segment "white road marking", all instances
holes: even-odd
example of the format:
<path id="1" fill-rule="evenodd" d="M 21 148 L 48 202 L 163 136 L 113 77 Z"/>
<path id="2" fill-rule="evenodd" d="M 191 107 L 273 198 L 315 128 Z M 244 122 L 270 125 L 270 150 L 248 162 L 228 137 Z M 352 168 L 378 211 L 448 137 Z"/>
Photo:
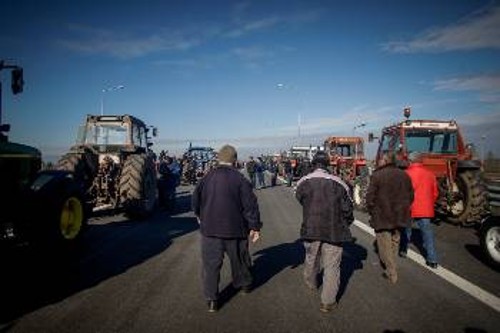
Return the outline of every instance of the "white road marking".
<path id="1" fill-rule="evenodd" d="M 425 259 L 418 253 L 408 248 L 408 253 L 407 257 L 426 269 L 437 275 L 475 298 L 500 313 L 500 298 L 488 292 L 456 274 L 451 271 L 446 269 L 440 265 L 437 269 L 432 269 L 425 264 Z M 354 225 L 371 235 L 375 237 L 374 229 L 359 220 L 355 220 Z"/>

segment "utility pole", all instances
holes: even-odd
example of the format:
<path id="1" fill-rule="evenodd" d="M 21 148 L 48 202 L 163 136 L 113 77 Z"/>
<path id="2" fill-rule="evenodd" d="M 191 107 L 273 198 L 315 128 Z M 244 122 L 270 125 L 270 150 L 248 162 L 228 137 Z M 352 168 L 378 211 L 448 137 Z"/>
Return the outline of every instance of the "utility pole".
<path id="1" fill-rule="evenodd" d="M 100 106 L 101 116 L 104 115 L 104 95 L 106 92 L 118 90 L 123 89 L 126 87 L 123 85 L 117 85 L 119 86 L 115 86 L 102 89 L 101 94 L 101 104 Z"/>
<path id="2" fill-rule="evenodd" d="M 12 93 L 15 95 L 22 92 L 24 84 L 23 75 L 23 71 L 22 67 L 14 65 L 6 65 L 4 60 L 0 60 L 0 74 L 3 69 L 11 69 L 11 83 Z M 8 132 L 10 129 L 10 124 L 2 124 L 2 90 L 1 77 L 0 79 L 0 137 L 4 137 L 3 132 Z"/>

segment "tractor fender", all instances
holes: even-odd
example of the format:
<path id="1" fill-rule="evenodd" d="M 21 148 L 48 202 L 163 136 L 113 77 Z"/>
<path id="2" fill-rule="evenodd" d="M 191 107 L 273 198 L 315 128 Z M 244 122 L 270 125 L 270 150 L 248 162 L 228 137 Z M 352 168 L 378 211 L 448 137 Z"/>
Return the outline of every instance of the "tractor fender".
<path id="1" fill-rule="evenodd" d="M 476 170 L 481 168 L 481 162 L 478 160 L 458 160 L 457 163 L 457 168 L 461 170 Z"/>
<path id="2" fill-rule="evenodd" d="M 84 206 L 84 214 L 86 219 L 91 213 L 91 207 L 85 200 L 85 193 L 84 184 L 75 179 L 73 173 L 65 170 L 45 170 L 39 172 L 36 178 L 30 187 L 31 201 L 33 212 L 37 212 L 44 207 L 51 207 L 55 204 L 57 204 L 59 199 L 70 196 L 77 196 Z"/>
<path id="3" fill-rule="evenodd" d="M 64 193 L 73 192 L 82 193 L 83 186 L 77 182 L 74 178 L 72 173 L 68 171 L 62 170 L 47 170 L 39 172 L 30 187 L 34 193 L 39 193 L 43 195 L 49 194 L 52 195 L 59 195 Z"/>
<path id="4" fill-rule="evenodd" d="M 37 177 L 30 187 L 30 211 L 28 215 L 34 232 L 32 239 L 36 242 L 40 242 L 46 245 L 55 245 L 67 243 L 78 238 L 86 224 L 87 219 L 90 215 L 90 206 L 85 203 L 84 196 L 83 185 L 78 183 L 73 177 L 73 173 L 63 170 L 45 170 L 38 173 Z M 66 211 L 68 202 L 73 203 L 73 207 L 80 207 L 71 212 L 76 214 L 76 218 L 71 221 L 72 225 L 78 225 L 77 233 L 66 239 L 63 237 L 62 221 L 67 221 L 62 214 Z"/>

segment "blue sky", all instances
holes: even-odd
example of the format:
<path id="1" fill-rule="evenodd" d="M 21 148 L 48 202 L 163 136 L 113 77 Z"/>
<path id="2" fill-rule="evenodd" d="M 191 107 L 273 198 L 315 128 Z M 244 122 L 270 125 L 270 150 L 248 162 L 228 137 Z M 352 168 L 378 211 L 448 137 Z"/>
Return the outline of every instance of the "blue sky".
<path id="1" fill-rule="evenodd" d="M 9 90 L 9 75 L 3 70 L 3 120 L 12 126 L 11 139 L 38 146 L 48 159 L 57 158 L 74 143 L 78 127 L 87 114 L 100 114 L 100 100 L 104 96 L 104 112 L 108 114 L 133 114 L 159 129 L 154 148 L 180 153 L 192 143 L 217 147 L 232 142 L 240 151 L 240 156 L 284 150 L 294 144 L 319 145 L 327 135 L 378 134 L 382 127 L 402 119 L 402 108 L 410 104 L 414 118 L 435 119 L 457 119 L 469 141 L 500 156 L 500 3 L 496 1 L 368 1 L 105 1 L 44 1 L 2 0 L 0 4 L 0 58 L 24 67 L 25 91 L 14 97 Z M 102 93 L 103 89 L 123 84 L 124 89 Z M 370 154 L 375 149 L 372 144 L 367 146 Z M 353 129 L 363 121 L 366 127 Z"/>

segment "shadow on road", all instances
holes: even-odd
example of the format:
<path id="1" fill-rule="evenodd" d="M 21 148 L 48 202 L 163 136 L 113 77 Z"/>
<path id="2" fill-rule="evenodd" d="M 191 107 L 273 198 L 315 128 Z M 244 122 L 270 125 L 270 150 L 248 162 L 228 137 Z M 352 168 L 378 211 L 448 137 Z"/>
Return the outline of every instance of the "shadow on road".
<path id="1" fill-rule="evenodd" d="M 293 269 L 300 265 L 304 262 L 305 252 L 301 241 L 297 240 L 293 243 L 284 243 L 263 249 L 254 253 L 255 258 L 253 268 L 255 281 L 254 282 L 254 289 L 263 285 L 286 268 Z M 355 270 L 363 269 L 363 262 L 367 257 L 367 250 L 363 247 L 355 243 L 345 243 L 341 263 L 340 285 L 337 300 L 340 300 L 347 288 L 348 283 Z"/>
<path id="2" fill-rule="evenodd" d="M 253 268 L 254 281 L 253 288 L 257 288 L 261 286 L 283 270 L 289 267 L 292 269 L 303 263 L 305 254 L 303 246 L 300 240 L 296 240 L 295 242 L 289 243 L 285 243 L 269 247 L 258 251 L 252 255 L 257 258 L 254 259 Z"/>
<path id="3" fill-rule="evenodd" d="M 367 250 L 363 247 L 354 242 L 350 243 L 345 243 L 344 245 L 341 263 L 340 268 L 340 283 L 339 288 L 336 299 L 338 303 L 345 293 L 350 279 L 354 273 L 354 271 L 359 270 L 363 268 L 363 261 L 365 261 L 367 257 Z"/>
<path id="4" fill-rule="evenodd" d="M 487 267 L 494 271 L 499 272 L 500 272 L 500 269 L 498 269 L 490 264 L 486 258 L 479 244 L 467 244 L 466 243 L 465 248 L 472 256 L 473 257 Z"/>
<path id="5" fill-rule="evenodd" d="M 41 307 L 61 300 L 119 274 L 159 254 L 172 244 L 173 239 L 198 229 L 198 224 L 195 218 L 189 217 L 170 217 L 166 214 L 158 214 L 148 220 L 138 221 L 130 221 L 125 219 L 111 223 L 90 225 L 83 236 L 78 247 L 70 249 L 45 250 L 21 249 L 15 252 L 1 253 L 2 271 L 0 278 L 0 307 L 4 310 L 0 311 L 0 323 L 6 323 Z"/>

